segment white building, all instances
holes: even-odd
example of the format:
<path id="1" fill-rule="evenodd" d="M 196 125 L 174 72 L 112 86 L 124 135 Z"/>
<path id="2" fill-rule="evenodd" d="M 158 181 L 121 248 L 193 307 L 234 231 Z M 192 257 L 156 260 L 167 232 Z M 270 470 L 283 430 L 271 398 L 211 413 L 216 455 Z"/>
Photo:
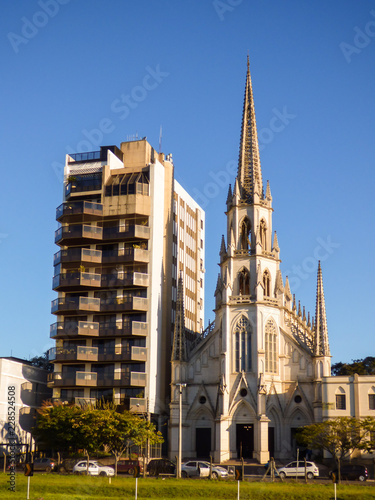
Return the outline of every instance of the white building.
<path id="1" fill-rule="evenodd" d="M 26 452 L 26 443 L 30 447 L 29 451 L 34 448 L 34 441 L 31 435 L 31 430 L 35 423 L 36 409 L 40 407 L 43 401 L 51 398 L 51 392 L 47 387 L 47 371 L 31 365 L 28 361 L 12 357 L 0 357 L 0 447 L 5 452 L 9 454 L 9 445 L 13 427 L 12 424 L 14 422 L 16 441 L 19 445 L 15 452 Z"/>

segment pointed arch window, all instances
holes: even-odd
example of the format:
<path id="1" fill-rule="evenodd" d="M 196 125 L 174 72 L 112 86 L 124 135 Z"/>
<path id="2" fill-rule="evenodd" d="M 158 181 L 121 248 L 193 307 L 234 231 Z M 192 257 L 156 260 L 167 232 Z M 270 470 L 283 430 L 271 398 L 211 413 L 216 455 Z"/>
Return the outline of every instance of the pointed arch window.
<path id="1" fill-rule="evenodd" d="M 250 295 L 250 276 L 249 271 L 245 268 L 243 268 L 239 273 L 238 279 L 239 281 L 239 294 L 242 295 Z"/>
<path id="2" fill-rule="evenodd" d="M 246 217 L 241 224 L 240 247 L 241 250 L 250 250 L 251 246 L 251 225 L 250 220 Z"/>
<path id="3" fill-rule="evenodd" d="M 265 330 L 265 372 L 272 373 L 277 373 L 277 333 L 275 323 L 271 320 L 269 320 L 266 325 Z"/>
<path id="4" fill-rule="evenodd" d="M 263 274 L 263 282 L 264 296 L 266 297 L 270 297 L 271 284 L 271 280 L 269 271 L 267 270 L 265 270 Z"/>
<path id="5" fill-rule="evenodd" d="M 246 371 L 251 371 L 251 327 L 249 322 L 246 317 L 242 316 L 235 326 L 234 334 L 235 348 L 235 372 Z"/>
<path id="6" fill-rule="evenodd" d="M 260 222 L 260 241 L 264 252 L 265 251 L 267 250 L 266 238 L 267 234 L 267 228 L 264 220 L 263 218 Z"/>

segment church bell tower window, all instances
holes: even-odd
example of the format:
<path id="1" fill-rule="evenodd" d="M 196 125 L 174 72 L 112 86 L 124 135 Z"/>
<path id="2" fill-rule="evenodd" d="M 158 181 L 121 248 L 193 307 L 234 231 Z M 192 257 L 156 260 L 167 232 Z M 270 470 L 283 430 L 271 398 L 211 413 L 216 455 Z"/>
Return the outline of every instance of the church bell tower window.
<path id="1" fill-rule="evenodd" d="M 265 371 L 269 373 L 277 373 L 277 337 L 275 323 L 271 320 L 267 322 L 265 329 Z"/>
<path id="2" fill-rule="evenodd" d="M 246 371 L 251 371 L 251 328 L 248 320 L 243 315 L 235 326 L 234 336 L 235 338 L 235 372 Z"/>

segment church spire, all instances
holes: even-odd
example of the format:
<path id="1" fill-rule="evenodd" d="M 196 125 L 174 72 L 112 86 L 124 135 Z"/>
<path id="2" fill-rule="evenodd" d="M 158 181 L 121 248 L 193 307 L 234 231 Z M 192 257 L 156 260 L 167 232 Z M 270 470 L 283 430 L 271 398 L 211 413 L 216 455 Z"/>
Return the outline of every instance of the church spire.
<path id="1" fill-rule="evenodd" d="M 316 304 L 315 323 L 315 345 L 314 354 L 318 356 L 330 356 L 327 325 L 324 293 L 323 286 L 323 281 L 320 260 L 318 265 L 317 284 Z"/>
<path id="2" fill-rule="evenodd" d="M 249 56 L 247 62 L 247 73 L 242 120 L 242 124 L 240 146 L 238 172 L 238 179 L 241 190 L 241 200 L 253 202 L 254 193 L 256 188 L 260 191 L 260 197 L 263 197 L 263 187 L 259 151 L 254 104 L 252 86 L 249 65 Z"/>
<path id="3" fill-rule="evenodd" d="M 172 361 L 187 361 L 187 352 L 185 330 L 184 306 L 183 295 L 183 283 L 182 272 L 180 275 L 178 282 L 175 320 L 173 340 Z"/>

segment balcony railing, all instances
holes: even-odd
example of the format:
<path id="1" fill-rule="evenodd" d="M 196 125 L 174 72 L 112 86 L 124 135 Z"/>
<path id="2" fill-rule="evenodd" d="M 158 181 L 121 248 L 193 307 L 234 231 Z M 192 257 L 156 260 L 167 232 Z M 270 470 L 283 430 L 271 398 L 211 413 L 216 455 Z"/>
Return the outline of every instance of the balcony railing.
<path id="1" fill-rule="evenodd" d="M 61 314 L 65 312 L 80 311 L 93 311 L 97 312 L 100 311 L 100 298 L 83 297 L 60 297 L 52 301 L 51 313 Z"/>
<path id="2" fill-rule="evenodd" d="M 132 335 L 141 336 L 147 336 L 148 332 L 148 322 L 131 321 L 133 322 L 107 322 L 99 323 L 99 330 L 100 336 L 106 336 L 111 337 Z"/>
<path id="3" fill-rule="evenodd" d="M 58 347 L 54 347 L 48 350 L 48 357 L 50 361 L 89 361 L 93 362 L 98 361 L 98 347 L 75 346 L 70 348 Z"/>
<path id="4" fill-rule="evenodd" d="M 103 205 L 101 204 L 84 201 L 74 201 L 70 202 L 65 202 L 59 206 L 56 210 L 56 220 L 60 220 L 63 218 L 73 216 L 80 216 L 84 215 L 86 216 L 90 216 L 90 218 L 102 217 L 103 213 Z"/>
<path id="5" fill-rule="evenodd" d="M 97 387 L 106 386 L 113 387 L 126 386 L 145 387 L 147 374 L 143 372 L 114 372 L 108 373 L 98 374 L 97 383 Z"/>
<path id="6" fill-rule="evenodd" d="M 102 261 L 102 251 L 98 250 L 92 250 L 84 248 L 69 248 L 71 249 L 61 250 L 54 255 L 54 266 L 55 266 L 61 263 L 64 264 L 79 262 L 92 263 L 96 263 L 100 264 Z"/>
<path id="7" fill-rule="evenodd" d="M 101 275 L 93 273 L 77 272 L 79 273 L 65 273 L 59 274 L 53 277 L 53 290 L 68 288 L 73 287 L 101 287 Z"/>
<path id="8" fill-rule="evenodd" d="M 129 238 L 146 239 L 150 239 L 150 227 L 146 226 L 138 225 L 135 224 L 122 227 L 117 226 L 113 227 L 105 227 L 103 231 L 103 236 L 105 240 L 123 240 Z"/>
<path id="9" fill-rule="evenodd" d="M 111 361 L 139 361 L 143 362 L 147 361 L 147 348 L 136 346 L 117 346 L 119 347 L 105 348 L 99 348 L 98 357 L 98 362 Z"/>
<path id="10" fill-rule="evenodd" d="M 136 262 L 149 263 L 149 251 L 145 249 L 137 248 L 125 248 L 124 250 L 108 251 L 104 251 L 102 258 L 103 263 L 111 263 L 132 262 Z"/>
<path id="11" fill-rule="evenodd" d="M 148 299 L 141 297 L 119 297 L 113 298 L 101 299 L 100 306 L 100 312 L 115 311 L 126 311 L 130 310 L 147 311 L 148 307 Z"/>
<path id="12" fill-rule="evenodd" d="M 64 322 L 56 322 L 50 326 L 50 338 L 63 337 L 73 337 L 78 335 L 89 336 L 99 336 L 99 323 L 95 322 L 77 321 L 68 321 Z"/>
<path id="13" fill-rule="evenodd" d="M 131 286 L 143 286 L 145 287 L 149 285 L 149 278 L 148 274 L 136 272 L 134 273 L 123 273 L 119 272 L 121 273 L 103 274 L 101 278 L 101 287 L 114 287 L 118 286 L 122 287 Z"/>
<path id="14" fill-rule="evenodd" d="M 69 225 L 60 227 L 59 229 L 55 231 L 55 243 L 60 243 L 61 245 L 63 241 L 73 243 L 77 242 L 81 239 L 90 240 L 95 241 L 102 240 L 103 234 L 103 228 L 95 226 L 90 225 L 78 224 L 71 224 Z"/>
<path id="15" fill-rule="evenodd" d="M 97 386 L 97 373 L 93 372 L 84 372 L 78 371 L 70 373 L 65 373 L 57 372 L 49 373 L 47 377 L 47 383 L 48 387 L 52 387 L 87 386 Z"/>

